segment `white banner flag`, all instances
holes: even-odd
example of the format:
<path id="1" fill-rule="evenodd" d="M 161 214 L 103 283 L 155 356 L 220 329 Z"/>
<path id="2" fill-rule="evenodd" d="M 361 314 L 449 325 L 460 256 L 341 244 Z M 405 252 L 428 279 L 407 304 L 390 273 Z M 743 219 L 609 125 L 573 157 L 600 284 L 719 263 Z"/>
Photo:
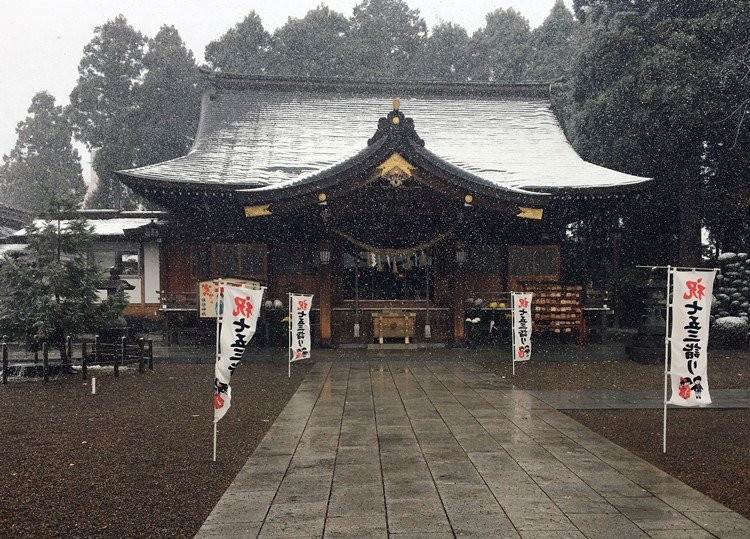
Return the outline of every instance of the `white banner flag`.
<path id="1" fill-rule="evenodd" d="M 707 375 L 707 352 L 712 296 L 715 271 L 684 271 L 672 270 L 673 280 L 671 338 L 671 366 L 670 373 L 672 394 L 668 403 L 683 406 L 703 406 L 711 403 Z"/>
<path id="2" fill-rule="evenodd" d="M 311 332 L 310 313 L 313 297 L 312 295 L 291 295 L 290 299 L 291 303 L 290 310 L 290 348 L 291 354 L 290 361 L 297 361 L 311 358 Z"/>
<path id="3" fill-rule="evenodd" d="M 531 359 L 532 307 L 532 293 L 512 293 L 513 325 L 513 336 L 514 340 L 513 353 L 513 361 L 527 361 Z"/>
<path id="4" fill-rule="evenodd" d="M 231 405 L 231 390 L 230 385 L 231 377 L 241 359 L 246 348 L 256 331 L 258 317 L 261 306 L 264 289 L 252 290 L 244 286 L 238 286 L 222 282 L 223 294 L 220 299 L 219 313 L 221 326 L 217 345 L 218 345 L 215 369 L 214 422 L 218 422 L 224 415 Z"/>

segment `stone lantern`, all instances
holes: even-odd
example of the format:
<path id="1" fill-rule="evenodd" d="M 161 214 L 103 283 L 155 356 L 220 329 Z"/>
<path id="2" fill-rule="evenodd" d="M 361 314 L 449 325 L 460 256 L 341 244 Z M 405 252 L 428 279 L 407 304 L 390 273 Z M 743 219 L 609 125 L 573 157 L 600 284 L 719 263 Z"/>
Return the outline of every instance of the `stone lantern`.
<path id="1" fill-rule="evenodd" d="M 641 363 L 652 364 L 664 363 L 664 342 L 666 326 L 665 314 L 666 310 L 666 271 L 653 269 L 650 278 L 643 287 L 644 295 L 644 311 L 640 319 L 637 333 L 630 345 L 626 346 L 626 353 L 631 360 Z"/>

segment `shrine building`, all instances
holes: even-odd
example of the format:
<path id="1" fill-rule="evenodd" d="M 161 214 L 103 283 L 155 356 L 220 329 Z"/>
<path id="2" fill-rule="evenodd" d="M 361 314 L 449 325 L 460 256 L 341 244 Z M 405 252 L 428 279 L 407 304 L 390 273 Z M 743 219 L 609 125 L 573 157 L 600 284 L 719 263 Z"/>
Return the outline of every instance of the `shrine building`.
<path id="1" fill-rule="evenodd" d="M 123 183 L 164 211 L 100 216 L 98 220 L 118 219 L 118 237 L 107 237 L 109 253 L 124 263 L 122 252 L 129 253 L 133 279 L 141 279 L 131 298 L 130 315 L 158 318 L 173 327 L 197 323 L 197 283 L 220 277 L 255 280 L 268 287 L 269 312 L 291 292 L 314 294 L 313 313 L 317 344 L 325 346 L 407 343 L 413 347 L 464 342 L 468 309 L 502 307 L 509 291 L 533 290 L 540 294 L 534 316 L 535 331 L 582 332 L 581 285 L 574 271 L 563 275 L 564 240 L 570 224 L 603 210 L 615 214 L 636 201 L 650 180 L 587 163 L 573 150 L 552 109 L 550 84 L 402 82 L 273 78 L 206 73 L 198 133 L 190 152 L 181 158 L 116 173 Z"/>

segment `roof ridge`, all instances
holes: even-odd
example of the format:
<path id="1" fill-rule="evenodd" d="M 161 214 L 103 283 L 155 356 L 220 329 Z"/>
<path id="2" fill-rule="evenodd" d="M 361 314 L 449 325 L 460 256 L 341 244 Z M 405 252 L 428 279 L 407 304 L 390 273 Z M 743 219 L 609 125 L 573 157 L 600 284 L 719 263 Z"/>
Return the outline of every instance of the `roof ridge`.
<path id="1" fill-rule="evenodd" d="M 205 81 L 216 87 L 244 89 L 260 89 L 292 90 L 343 91 L 350 92 L 354 91 L 369 92 L 376 90 L 395 93 L 406 91 L 428 95 L 443 95 L 514 96 L 549 98 L 553 82 L 547 81 L 502 82 L 486 81 L 449 81 L 414 79 L 383 79 L 340 77 L 307 77 L 277 76 L 220 72 L 202 68 L 198 68 Z"/>

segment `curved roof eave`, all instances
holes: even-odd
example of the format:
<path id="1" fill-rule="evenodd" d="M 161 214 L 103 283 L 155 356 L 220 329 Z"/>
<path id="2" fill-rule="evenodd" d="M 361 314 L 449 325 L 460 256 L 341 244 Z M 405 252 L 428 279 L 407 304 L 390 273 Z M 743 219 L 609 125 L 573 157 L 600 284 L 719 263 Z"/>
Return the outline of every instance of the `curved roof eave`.
<path id="1" fill-rule="evenodd" d="M 423 147 L 423 142 L 406 128 L 406 132 L 391 136 L 385 135 L 372 141 L 369 145 L 354 155 L 330 167 L 312 174 L 286 182 L 251 188 L 240 188 L 236 190 L 251 202 L 266 203 L 302 196 L 333 187 L 343 180 L 362 175 L 363 171 L 369 173 L 394 153 L 398 153 L 411 164 L 435 177 L 469 193 L 478 193 L 498 199 L 523 204 L 546 205 L 547 194 L 523 190 L 499 185 L 471 173 L 446 161 Z M 392 123 L 392 117 L 399 115 L 403 118 L 403 114 L 394 110 L 388 117 L 388 123 Z M 399 122 L 408 124 L 405 118 Z"/>

